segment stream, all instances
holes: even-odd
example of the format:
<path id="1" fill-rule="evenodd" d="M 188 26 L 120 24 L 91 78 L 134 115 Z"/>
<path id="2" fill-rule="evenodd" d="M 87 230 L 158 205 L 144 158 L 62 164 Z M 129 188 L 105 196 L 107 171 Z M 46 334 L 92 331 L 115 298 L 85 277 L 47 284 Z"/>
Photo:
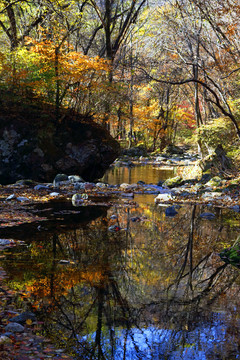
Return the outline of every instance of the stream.
<path id="1" fill-rule="evenodd" d="M 58 346 L 68 350 L 75 359 L 130 360 L 140 359 L 197 360 L 227 360 L 240 359 L 240 299 L 239 295 L 240 285 L 239 269 L 222 261 L 219 254 L 222 250 L 231 246 L 238 240 L 240 232 L 240 213 L 228 208 L 219 208 L 208 205 L 176 205 L 173 213 L 166 211 L 170 206 L 155 205 L 154 200 L 155 195 L 135 195 L 134 201 L 124 199 L 110 207 L 106 206 L 79 207 L 74 209 L 75 213 L 64 217 L 64 208 L 52 209 L 51 223 L 31 231 L 26 228 L 10 237 L 25 241 L 25 243 L 1 252 L 0 265 L 7 272 L 7 285 L 11 288 L 19 291 L 19 304 L 25 299 L 43 324 L 44 335 L 51 338 Z M 123 167 L 110 169 L 104 178 L 109 184 L 134 183 L 140 180 L 150 184 L 155 184 L 174 175 L 175 170 L 156 169 L 151 166 L 137 166 L 132 168 Z M 200 216 L 207 211 L 215 215 L 210 219 Z"/>

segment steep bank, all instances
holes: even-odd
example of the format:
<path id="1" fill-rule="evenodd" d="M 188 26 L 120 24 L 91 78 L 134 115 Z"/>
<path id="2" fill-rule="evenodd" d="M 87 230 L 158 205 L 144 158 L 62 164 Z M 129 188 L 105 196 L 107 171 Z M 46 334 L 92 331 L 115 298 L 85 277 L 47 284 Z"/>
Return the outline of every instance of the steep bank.
<path id="1" fill-rule="evenodd" d="M 86 118 L 79 114 L 62 109 L 60 115 L 60 120 L 56 123 L 55 116 L 55 109 L 50 105 L 45 103 L 29 101 L 6 93 L 0 89 L 0 183 L 5 184 L 14 182 L 20 179 L 27 178 L 39 181 L 52 181 L 57 173 L 64 173 L 68 175 L 75 174 L 81 175 L 86 180 L 91 181 L 102 177 L 104 173 L 109 166 L 116 158 L 120 151 L 119 144 L 110 135 L 107 130 L 95 123 L 90 117 Z"/>

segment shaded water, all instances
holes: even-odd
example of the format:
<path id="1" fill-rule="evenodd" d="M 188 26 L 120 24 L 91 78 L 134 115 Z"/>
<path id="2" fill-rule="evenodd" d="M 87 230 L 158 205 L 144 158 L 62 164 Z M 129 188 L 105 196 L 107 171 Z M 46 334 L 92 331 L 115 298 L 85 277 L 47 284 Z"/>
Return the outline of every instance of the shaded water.
<path id="1" fill-rule="evenodd" d="M 78 216 L 80 221 L 69 222 L 66 228 L 58 227 L 56 231 L 46 223 L 46 229 L 26 238 L 27 246 L 8 250 L 0 263 L 7 271 L 9 285 L 24 292 L 38 315 L 44 322 L 44 328 L 47 335 L 53 337 L 59 346 L 66 347 L 78 359 L 202 359 L 240 359 L 239 336 L 240 325 L 239 318 L 239 270 L 221 261 L 218 253 L 224 248 L 232 245 L 239 236 L 240 224 L 240 214 L 228 209 L 213 208 L 206 206 L 176 206 L 177 214 L 173 217 L 165 216 L 166 206 L 154 206 L 153 197 L 149 196 L 147 201 L 140 197 L 136 198 L 138 204 L 117 204 L 109 208 L 82 209 Z M 201 219 L 200 214 L 207 211 L 214 212 L 216 217 L 212 220 Z M 109 227 L 116 223 L 121 230 L 114 232 L 109 231 Z"/>

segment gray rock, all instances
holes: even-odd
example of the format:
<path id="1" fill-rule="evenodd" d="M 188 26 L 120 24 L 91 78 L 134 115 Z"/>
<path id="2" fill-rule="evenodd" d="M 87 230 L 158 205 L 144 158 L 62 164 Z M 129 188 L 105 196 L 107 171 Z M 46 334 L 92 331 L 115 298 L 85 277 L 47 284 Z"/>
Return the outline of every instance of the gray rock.
<path id="1" fill-rule="evenodd" d="M 20 202 L 30 201 L 31 200 L 25 197 L 17 197 L 16 200 Z"/>
<path id="2" fill-rule="evenodd" d="M 109 227 L 108 230 L 108 231 L 113 232 L 117 232 L 121 230 L 121 228 L 120 227 L 116 225 L 113 225 Z"/>
<path id="3" fill-rule="evenodd" d="M 25 312 L 21 314 L 14 317 L 9 320 L 9 321 L 14 323 L 18 323 L 22 325 L 25 324 L 28 319 L 33 320 L 31 321 L 36 321 L 36 317 L 34 313 L 30 312 Z"/>
<path id="4" fill-rule="evenodd" d="M 64 264 L 62 265 L 69 264 L 70 264 L 70 261 L 68 260 L 61 260 L 60 259 L 59 264 Z"/>
<path id="5" fill-rule="evenodd" d="M 240 206 L 239 205 L 235 205 L 230 208 L 236 212 L 240 212 Z"/>
<path id="6" fill-rule="evenodd" d="M 46 185 L 39 184 L 35 186 L 34 189 L 35 190 L 48 189 L 50 188 Z"/>
<path id="7" fill-rule="evenodd" d="M 70 175 L 69 177 L 68 175 L 68 180 L 72 182 L 73 183 L 80 182 L 78 183 L 85 182 L 80 176 L 76 175 Z"/>
<path id="8" fill-rule="evenodd" d="M 157 194 L 159 195 L 155 198 L 155 202 L 157 203 L 163 201 L 168 201 L 173 199 L 172 194 L 170 193 L 164 193 L 162 194 Z"/>
<path id="9" fill-rule="evenodd" d="M 12 342 L 12 341 L 8 336 L 7 337 L 5 333 L 4 335 L 0 336 L 0 346 L 4 345 L 5 344 L 11 344 Z"/>
<path id="10" fill-rule="evenodd" d="M 81 205 L 84 201 L 85 200 L 89 199 L 88 198 L 88 194 L 74 194 L 72 197 L 72 204 L 73 206 L 77 206 Z"/>
<path id="11" fill-rule="evenodd" d="M 56 197 L 60 195 L 60 193 L 56 192 L 51 192 L 49 195 L 53 197 Z"/>
<path id="12" fill-rule="evenodd" d="M 77 182 L 75 183 L 74 184 L 74 189 L 76 190 L 85 189 L 85 183 L 83 182 Z"/>
<path id="13" fill-rule="evenodd" d="M 53 185 L 56 187 L 58 187 L 62 181 L 63 182 L 68 181 L 68 175 L 64 174 L 57 174 L 54 179 L 53 181 Z"/>
<path id="14" fill-rule="evenodd" d="M 9 195 L 6 199 L 6 201 L 10 201 L 14 199 L 16 199 L 16 195 L 14 194 Z"/>
<path id="15" fill-rule="evenodd" d="M 130 198 L 134 198 L 134 193 L 121 193 L 122 198 L 123 197 Z"/>
<path id="16" fill-rule="evenodd" d="M 120 184 L 120 189 L 128 190 L 126 189 L 128 189 L 130 185 L 127 183 L 124 183 Z"/>
<path id="17" fill-rule="evenodd" d="M 167 208 L 166 207 L 165 214 L 167 217 L 173 217 L 179 213 L 176 211 L 174 206 L 172 206 Z"/>
<path id="18" fill-rule="evenodd" d="M 11 322 L 13 323 L 9 323 L 5 328 L 5 331 L 10 332 L 17 332 L 21 333 L 24 332 L 24 327 L 20 324 L 15 322 Z"/>
<path id="19" fill-rule="evenodd" d="M 11 241 L 7 239 L 0 239 L 0 246 L 5 246 L 11 244 Z"/>
<path id="20" fill-rule="evenodd" d="M 109 185 L 105 183 L 98 182 L 97 184 L 96 182 L 96 187 L 102 188 L 106 188 L 110 186 Z"/>
<path id="21" fill-rule="evenodd" d="M 201 214 L 200 213 L 200 217 L 205 219 L 209 219 L 210 220 L 215 218 L 215 214 L 214 214 L 210 212 L 205 212 Z"/>

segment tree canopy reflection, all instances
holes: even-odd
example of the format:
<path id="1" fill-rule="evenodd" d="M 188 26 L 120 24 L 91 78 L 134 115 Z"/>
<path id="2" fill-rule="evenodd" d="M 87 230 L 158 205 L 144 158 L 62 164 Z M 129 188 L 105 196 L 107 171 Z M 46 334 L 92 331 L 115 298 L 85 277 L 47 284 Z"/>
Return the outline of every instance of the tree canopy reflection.
<path id="1" fill-rule="evenodd" d="M 107 216 L 103 216 L 76 230 L 60 234 L 54 234 L 44 246 L 36 242 L 31 244 L 31 255 L 33 260 L 39 262 L 38 276 L 26 285 L 26 292 L 35 308 L 44 319 L 46 332 L 79 359 L 183 359 L 221 359 L 239 355 L 239 327 L 237 321 L 239 300 L 239 271 L 221 261 L 219 254 L 223 247 L 231 245 L 237 237 L 237 229 L 225 221 L 228 213 L 215 208 L 216 221 L 205 221 L 198 216 L 205 210 L 199 206 L 191 206 L 178 209 L 178 214 L 173 218 L 166 218 L 164 208 L 142 208 L 121 206 L 112 208 Z M 109 231 L 109 226 L 116 222 L 122 230 L 115 233 Z M 137 222 L 132 220 L 141 214 L 141 221 Z"/>

